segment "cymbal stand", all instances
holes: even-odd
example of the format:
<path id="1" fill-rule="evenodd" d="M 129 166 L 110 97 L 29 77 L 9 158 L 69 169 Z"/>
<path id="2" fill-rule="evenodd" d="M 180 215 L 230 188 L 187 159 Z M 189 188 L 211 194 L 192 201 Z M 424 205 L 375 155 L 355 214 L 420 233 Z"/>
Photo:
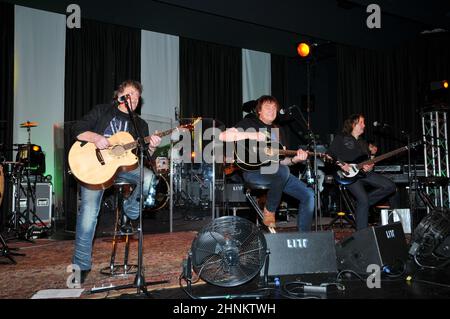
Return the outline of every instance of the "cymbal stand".
<path id="1" fill-rule="evenodd" d="M 27 158 L 26 177 L 26 188 L 25 190 L 20 182 L 19 185 L 24 194 L 26 194 L 26 201 L 25 220 L 30 222 L 31 224 L 28 230 L 32 230 L 31 226 L 33 225 L 41 227 L 47 231 L 49 231 L 49 227 L 44 223 L 36 213 L 36 186 L 37 178 L 34 179 L 33 186 L 31 183 L 30 172 L 32 168 L 31 165 L 31 127 L 27 127 L 28 136 L 27 147 Z M 33 205 L 33 209 L 30 208 L 31 204 Z M 37 220 L 40 224 L 35 224 Z M 32 215 L 32 219 L 30 218 L 30 214 Z"/>
<path id="2" fill-rule="evenodd" d="M 8 222 L 8 228 L 7 233 L 14 232 L 14 236 L 7 240 L 15 238 L 32 242 L 32 241 L 26 238 L 26 220 L 24 214 L 20 210 L 20 193 L 21 171 L 17 170 L 9 176 L 9 186 L 13 191 L 11 192 L 14 204 L 12 208 L 11 216 Z"/>

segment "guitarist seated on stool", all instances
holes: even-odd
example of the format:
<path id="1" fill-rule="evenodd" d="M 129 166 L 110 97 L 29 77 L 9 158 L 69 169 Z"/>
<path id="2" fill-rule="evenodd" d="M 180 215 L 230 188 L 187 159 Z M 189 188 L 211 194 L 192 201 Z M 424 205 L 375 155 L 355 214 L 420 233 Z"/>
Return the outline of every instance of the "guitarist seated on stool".
<path id="1" fill-rule="evenodd" d="M 136 139 L 138 135 L 134 131 L 134 127 L 130 120 L 125 103 L 127 98 L 130 109 L 134 111 L 140 103 L 140 97 L 142 93 L 142 86 L 138 81 L 128 80 L 119 85 L 113 96 L 113 103 L 96 106 L 72 127 L 72 131 L 79 141 L 93 142 L 98 149 L 107 149 L 110 145 L 108 138 L 120 131 L 127 131 Z M 81 195 L 81 203 L 77 218 L 75 247 L 73 257 L 73 264 L 79 265 L 81 272 L 81 283 L 83 283 L 91 268 L 92 244 L 104 189 L 93 189 L 86 185 L 80 183 Z M 122 232 L 130 233 L 132 229 L 126 217 L 134 220 L 139 217 L 139 204 L 137 200 L 140 193 L 140 169 L 138 167 L 130 171 L 120 171 L 117 176 L 136 185 L 133 192 L 123 205 L 126 216 L 122 220 Z M 151 170 L 144 168 L 144 186 L 143 195 L 147 194 L 154 176 Z M 144 136 L 149 136 L 148 124 L 136 115 L 138 128 Z M 149 150 L 152 154 L 161 141 L 159 136 L 151 135 L 149 145 Z"/>
<path id="2" fill-rule="evenodd" d="M 347 189 L 353 194 L 356 199 L 356 217 L 357 231 L 368 227 L 368 217 L 369 207 L 377 203 L 388 196 L 393 194 L 396 190 L 395 184 L 387 178 L 372 171 L 374 164 L 370 164 L 362 166 L 362 171 L 353 183 L 346 185 Z M 365 125 L 365 119 L 363 115 L 359 114 L 354 114 L 345 120 L 342 133 L 336 136 L 329 147 L 329 152 L 332 157 L 340 161 L 339 165 L 341 170 L 349 173 L 350 167 L 349 163 L 357 163 L 369 159 L 375 150 L 370 150 L 368 144 L 360 137 L 364 133 Z M 368 192 L 364 186 L 371 186 L 372 189 Z"/>
<path id="3" fill-rule="evenodd" d="M 275 212 L 279 205 L 283 192 L 299 200 L 299 206 L 297 222 L 299 230 L 304 231 L 310 231 L 311 227 L 314 210 L 314 193 L 312 189 L 307 187 L 307 185 L 291 174 L 288 167 L 306 159 L 308 155 L 308 153 L 300 149 L 294 152 L 295 156 L 291 157 L 286 157 L 277 164 L 275 172 L 268 173 L 258 166 L 253 170 L 243 170 L 243 177 L 245 181 L 250 182 L 270 185 L 267 195 L 267 200 L 264 209 L 264 218 L 263 223 L 269 227 L 275 227 Z M 283 135 L 281 130 L 275 130 L 276 126 L 273 123 L 277 116 L 280 107 L 277 99 L 271 96 L 263 95 L 257 101 L 256 109 L 257 118 L 246 118 L 237 123 L 234 127 L 228 129 L 220 134 L 219 139 L 226 142 L 235 142 L 243 140 L 253 140 L 258 141 L 258 146 L 265 147 L 269 139 L 273 142 L 284 142 L 286 137 Z M 280 136 L 276 136 L 276 131 L 280 132 Z M 254 130 L 245 131 L 252 128 Z"/>

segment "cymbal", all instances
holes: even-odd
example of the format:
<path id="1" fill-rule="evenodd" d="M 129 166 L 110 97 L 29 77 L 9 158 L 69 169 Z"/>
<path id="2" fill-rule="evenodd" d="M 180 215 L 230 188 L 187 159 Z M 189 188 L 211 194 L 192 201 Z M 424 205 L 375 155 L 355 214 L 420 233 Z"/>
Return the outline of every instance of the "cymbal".
<path id="1" fill-rule="evenodd" d="M 26 121 L 28 122 L 21 123 L 20 126 L 22 128 L 32 127 L 36 127 L 40 124 L 37 122 L 32 122 Z"/>

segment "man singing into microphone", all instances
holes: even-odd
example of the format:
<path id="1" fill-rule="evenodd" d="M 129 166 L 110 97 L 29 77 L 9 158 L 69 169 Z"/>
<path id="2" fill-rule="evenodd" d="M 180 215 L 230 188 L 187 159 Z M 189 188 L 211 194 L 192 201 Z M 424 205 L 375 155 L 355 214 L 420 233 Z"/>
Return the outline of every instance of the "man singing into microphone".
<path id="1" fill-rule="evenodd" d="M 126 103 L 133 112 L 138 106 L 142 92 L 142 86 L 138 81 L 128 80 L 119 85 L 113 96 L 113 101 L 109 104 L 97 105 L 72 127 L 72 133 L 78 140 L 94 143 L 98 149 L 104 149 L 110 146 L 108 138 L 121 131 L 129 132 L 135 139 L 139 136 L 130 120 Z M 104 191 L 92 188 L 84 184 L 80 184 L 81 198 L 81 203 L 77 217 L 76 236 L 75 247 L 72 261 L 81 271 L 81 280 L 78 284 L 83 283 L 91 268 L 92 244 L 102 197 Z M 121 230 L 125 235 L 133 232 L 128 218 L 133 220 L 139 218 L 139 206 L 138 197 L 140 193 L 140 170 L 138 166 L 136 169 L 127 172 L 123 171 L 116 175 L 136 185 L 131 195 L 123 204 L 125 213 L 122 217 Z M 143 191 L 144 197 L 148 192 L 154 176 L 151 170 L 144 168 L 144 187 Z M 136 115 L 137 128 L 143 136 L 149 136 L 148 124 Z M 148 147 L 151 154 L 161 142 L 160 136 L 152 135 Z"/>
<path id="2" fill-rule="evenodd" d="M 362 173 L 354 183 L 346 186 L 356 199 L 356 217 L 357 231 L 368 227 L 368 221 L 369 207 L 379 202 L 396 191 L 396 187 L 394 183 L 387 178 L 372 171 L 374 164 L 363 166 Z M 328 151 L 333 158 L 345 163 L 340 165 L 340 169 L 348 172 L 350 168 L 349 163 L 359 163 L 370 158 L 371 152 L 366 141 L 361 138 L 365 128 L 365 117 L 361 114 L 354 114 L 345 120 L 342 133 L 336 136 L 332 142 Z M 365 188 L 370 186 L 370 190 Z"/>

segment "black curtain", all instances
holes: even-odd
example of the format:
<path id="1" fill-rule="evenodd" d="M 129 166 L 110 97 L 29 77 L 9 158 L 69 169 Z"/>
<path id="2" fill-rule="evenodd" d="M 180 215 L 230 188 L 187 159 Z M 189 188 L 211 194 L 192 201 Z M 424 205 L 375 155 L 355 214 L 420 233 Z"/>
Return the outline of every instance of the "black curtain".
<path id="1" fill-rule="evenodd" d="M 290 117 L 292 121 L 288 122 L 280 122 L 281 125 L 286 127 L 286 131 L 289 135 L 290 147 L 295 148 L 308 144 L 310 141 L 307 137 L 307 127 L 305 123 L 308 121 L 307 102 L 307 87 L 308 79 L 307 66 L 309 63 L 310 101 L 310 128 L 316 137 L 316 141 L 319 145 L 329 143 L 329 134 L 333 132 L 336 128 L 336 56 L 334 47 L 326 46 L 327 54 L 315 52 L 316 56 L 308 60 L 302 59 L 298 57 L 290 57 L 275 55 L 271 55 L 271 75 L 272 95 L 278 99 L 282 107 L 288 108 L 295 105 L 297 106 Z M 303 118 L 299 115 L 302 111 Z"/>
<path id="2" fill-rule="evenodd" d="M 0 163 L 4 160 L 12 160 L 13 128 L 14 111 L 13 104 L 13 94 L 14 56 L 14 5 L 8 3 L 0 2 L 0 93 Z M 3 183 L 5 187 L 4 190 L 0 190 L 0 228 L 3 228 L 4 222 L 10 206 L 8 187 L 8 182 L 5 186 L 4 174 L 0 176 L 0 183 Z"/>
<path id="3" fill-rule="evenodd" d="M 123 80 L 132 79 L 140 81 L 141 59 L 141 30 L 102 23 L 90 20 L 82 20 L 80 29 L 67 29 L 66 34 L 65 91 L 65 159 L 75 138 L 70 135 L 70 128 L 74 121 L 79 119 L 95 105 L 101 103 L 107 103 L 111 101 L 115 89 Z M 66 217 L 66 230 L 75 230 L 77 206 L 77 184 L 73 177 L 68 174 L 68 166 L 65 162 L 64 193 L 64 209 Z"/>
<path id="4" fill-rule="evenodd" d="M 228 127 L 233 126 L 236 122 L 242 118 L 242 62 L 241 49 L 184 38 L 180 38 L 180 110 L 181 116 L 187 118 L 200 116 L 206 118 L 213 118 L 222 122 Z"/>
<path id="5" fill-rule="evenodd" d="M 412 140 L 420 139 L 422 132 L 420 111 L 424 106 L 430 82 L 450 78 L 450 37 L 448 33 L 422 36 L 400 48 L 386 52 L 366 50 L 339 45 L 337 50 L 338 70 L 338 109 L 340 128 L 344 119 L 354 113 L 363 113 L 366 117 L 366 138 L 373 139 L 381 145 L 383 152 L 404 145 L 406 140 L 400 131 L 410 132 Z M 373 128 L 373 121 L 387 122 L 391 127 L 390 129 Z"/>

